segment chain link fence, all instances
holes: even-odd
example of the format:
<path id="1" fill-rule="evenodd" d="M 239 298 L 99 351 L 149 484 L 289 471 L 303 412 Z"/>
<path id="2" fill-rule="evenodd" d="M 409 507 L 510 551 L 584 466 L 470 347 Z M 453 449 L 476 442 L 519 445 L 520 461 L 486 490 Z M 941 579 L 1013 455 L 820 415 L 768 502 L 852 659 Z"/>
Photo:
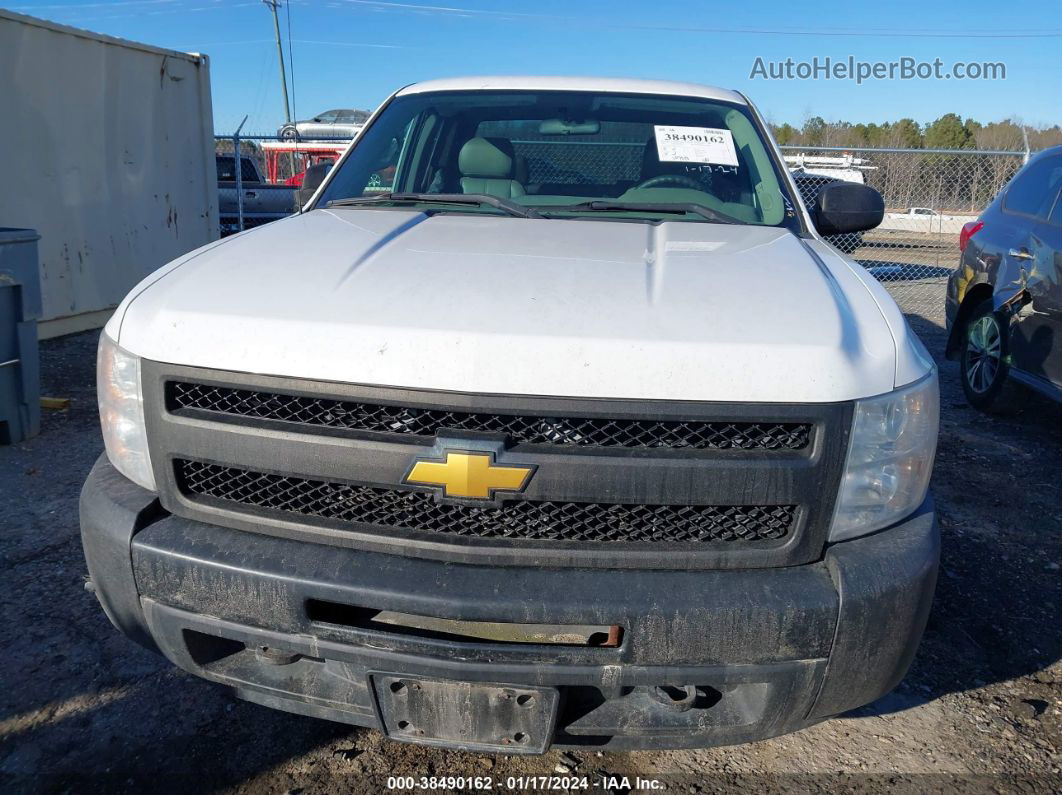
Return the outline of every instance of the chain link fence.
<path id="1" fill-rule="evenodd" d="M 805 204 L 810 206 L 823 186 L 839 179 L 866 184 L 878 190 L 885 200 L 886 214 L 881 226 L 868 232 L 828 237 L 830 243 L 860 263 L 886 286 L 903 311 L 942 324 L 946 278 L 959 262 L 958 237 L 963 225 L 975 218 L 1024 163 L 1025 153 L 1002 151 L 781 147 Z M 626 185 L 640 180 L 645 140 L 640 134 L 608 141 L 560 142 L 542 135 L 512 138 L 516 161 L 514 177 L 532 193 L 565 184 Z M 273 135 L 217 136 L 217 154 L 231 156 L 237 147 L 252 163 L 263 184 L 250 187 L 254 199 L 244 193 L 244 228 L 271 220 L 297 208 L 297 189 L 306 166 L 338 158 L 349 143 L 348 139 L 294 141 Z M 220 199 L 223 231 L 234 231 L 239 225 L 237 196 L 227 194 L 224 182 Z M 725 191 L 727 174 L 713 175 L 713 192 Z"/>
<path id="2" fill-rule="evenodd" d="M 958 236 L 964 224 L 974 220 L 998 192 L 1022 166 L 1026 155 L 1021 152 L 906 149 L 845 149 L 781 147 L 805 202 L 809 207 L 822 186 L 838 179 L 860 182 L 878 190 L 884 198 L 886 213 L 881 226 L 867 232 L 829 237 L 828 241 L 860 263 L 885 285 L 905 313 L 918 315 L 942 326 L 946 279 L 959 262 Z"/>

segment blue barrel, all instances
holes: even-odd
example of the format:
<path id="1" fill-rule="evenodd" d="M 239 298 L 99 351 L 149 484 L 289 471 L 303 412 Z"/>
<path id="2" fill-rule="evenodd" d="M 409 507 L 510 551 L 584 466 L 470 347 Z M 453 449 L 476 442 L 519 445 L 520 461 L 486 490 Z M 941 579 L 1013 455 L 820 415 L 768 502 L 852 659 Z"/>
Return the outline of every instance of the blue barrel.
<path id="1" fill-rule="evenodd" d="M 33 230 L 0 227 L 0 444 L 16 443 L 39 433 L 40 419 L 40 390 L 37 322 L 41 313 L 41 297 L 37 248 L 38 234 Z"/>

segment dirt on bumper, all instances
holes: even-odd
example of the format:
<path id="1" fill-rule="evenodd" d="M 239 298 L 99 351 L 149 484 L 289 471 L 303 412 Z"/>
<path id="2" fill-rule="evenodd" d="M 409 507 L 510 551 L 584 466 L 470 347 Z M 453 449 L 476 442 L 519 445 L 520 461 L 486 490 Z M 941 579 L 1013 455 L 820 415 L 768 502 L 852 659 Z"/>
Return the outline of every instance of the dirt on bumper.
<path id="1" fill-rule="evenodd" d="M 469 739 L 434 725 L 427 736 L 403 733 L 387 691 L 377 685 L 383 675 L 433 682 L 480 683 L 486 690 L 499 685 L 559 694 L 554 709 L 509 750 L 540 751 L 550 745 L 610 748 L 679 748 L 734 744 L 782 734 L 874 700 L 900 682 L 914 654 L 932 601 L 940 542 L 931 503 L 900 525 L 869 537 L 831 546 L 820 563 L 785 568 L 694 572 L 484 567 L 385 555 L 256 534 L 159 514 L 152 495 L 130 484 L 101 457 L 82 494 L 82 536 L 96 592 L 114 624 L 141 643 L 157 648 L 181 668 L 233 688 L 243 698 L 286 710 L 380 729 L 399 739 L 475 748 L 490 734 L 491 710 L 477 706 Z M 615 649 L 455 640 L 317 620 L 306 607 L 312 601 L 468 621 L 618 625 L 624 641 Z M 690 697 L 677 705 L 660 698 L 661 688 L 689 688 Z M 498 747 L 513 739 L 499 734 Z"/>

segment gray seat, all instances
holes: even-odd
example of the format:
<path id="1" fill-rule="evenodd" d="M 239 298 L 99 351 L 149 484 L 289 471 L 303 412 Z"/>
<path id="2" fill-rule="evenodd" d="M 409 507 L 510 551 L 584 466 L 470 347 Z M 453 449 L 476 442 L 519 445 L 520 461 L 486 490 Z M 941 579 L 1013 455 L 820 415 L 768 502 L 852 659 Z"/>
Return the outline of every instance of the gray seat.
<path id="1" fill-rule="evenodd" d="M 459 153 L 458 166 L 461 176 L 460 183 L 462 192 L 468 194 L 484 194 L 506 199 L 525 195 L 524 186 L 513 178 L 515 159 L 512 143 L 506 139 L 477 137 L 471 139 L 464 144 Z"/>

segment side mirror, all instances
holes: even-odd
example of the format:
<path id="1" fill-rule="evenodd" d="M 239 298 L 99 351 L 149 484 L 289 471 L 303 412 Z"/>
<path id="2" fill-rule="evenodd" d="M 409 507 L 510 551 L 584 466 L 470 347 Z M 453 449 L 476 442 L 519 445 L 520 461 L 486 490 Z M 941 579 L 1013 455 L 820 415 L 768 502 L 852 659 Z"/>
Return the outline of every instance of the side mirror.
<path id="1" fill-rule="evenodd" d="M 884 202 L 882 196 L 875 189 L 856 183 L 838 181 L 825 186 L 820 190 L 815 199 L 812 213 L 816 229 L 823 235 L 831 235 L 863 231 L 876 228 L 884 218 Z"/>
<path id="2" fill-rule="evenodd" d="M 297 191 L 298 204 L 300 208 L 305 207 L 325 178 L 333 166 L 333 162 L 322 162 L 307 168 L 305 172 L 302 184 Z"/>

